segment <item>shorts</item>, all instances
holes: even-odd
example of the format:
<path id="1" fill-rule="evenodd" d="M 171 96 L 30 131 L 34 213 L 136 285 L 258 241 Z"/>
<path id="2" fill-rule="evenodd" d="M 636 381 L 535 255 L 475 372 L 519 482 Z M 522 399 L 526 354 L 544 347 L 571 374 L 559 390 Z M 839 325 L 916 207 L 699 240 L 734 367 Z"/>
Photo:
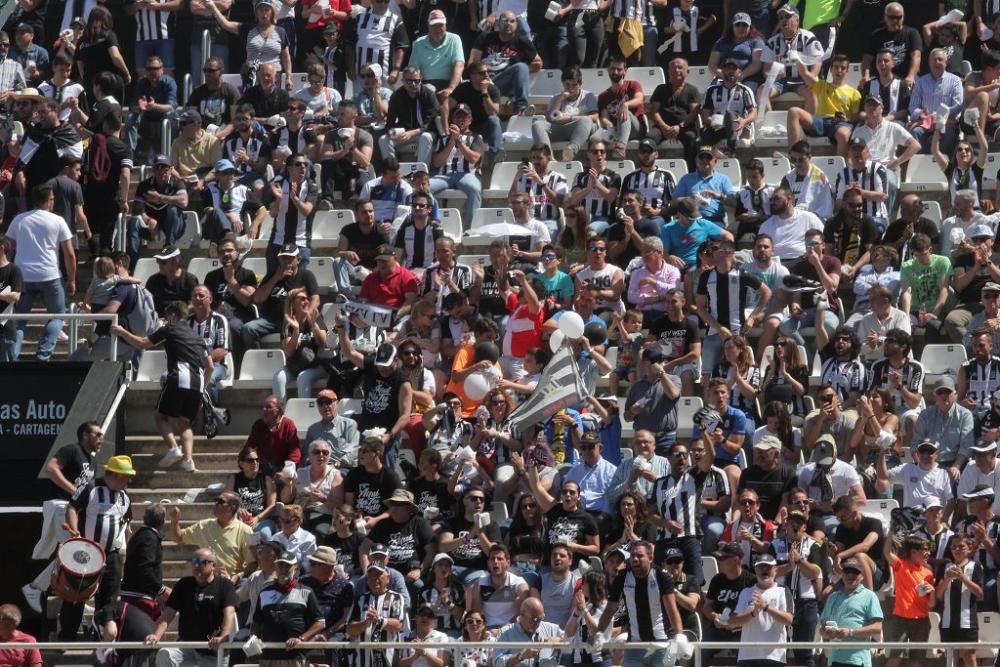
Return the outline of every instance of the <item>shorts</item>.
<path id="1" fill-rule="evenodd" d="M 941 627 L 940 630 L 941 641 L 947 643 L 973 643 L 979 641 L 979 633 L 978 628 L 965 628 L 949 629 Z"/>
<path id="2" fill-rule="evenodd" d="M 701 359 L 700 356 L 697 362 L 692 362 L 679 365 L 673 368 L 670 372 L 678 377 L 682 377 L 686 374 L 691 374 L 696 379 L 700 377 L 702 369 Z"/>
<path id="3" fill-rule="evenodd" d="M 157 413 L 171 418 L 183 418 L 193 423 L 196 419 L 202 404 L 202 393 L 197 390 L 180 388 L 176 386 L 176 380 L 168 380 L 162 390 L 156 406 Z"/>
<path id="4" fill-rule="evenodd" d="M 905 618 L 892 614 L 887 619 L 885 631 L 885 642 L 900 642 L 905 640 L 910 643 L 924 643 L 928 641 L 930 632 L 930 618 L 912 619 Z M 910 659 L 924 657 L 924 652 L 910 650 Z M 890 657 L 899 656 L 902 651 L 889 651 Z"/>
<path id="5" fill-rule="evenodd" d="M 775 90 L 777 95 L 780 95 L 786 93 L 794 93 L 803 85 L 803 81 L 789 81 L 785 79 L 779 79 L 773 82 L 773 90 Z"/>
<path id="6" fill-rule="evenodd" d="M 804 132 L 811 137 L 825 137 L 833 142 L 836 131 L 841 127 L 853 128 L 853 124 L 846 120 L 842 120 L 835 117 L 828 117 L 818 118 L 814 117 L 812 123 L 812 128 Z"/>

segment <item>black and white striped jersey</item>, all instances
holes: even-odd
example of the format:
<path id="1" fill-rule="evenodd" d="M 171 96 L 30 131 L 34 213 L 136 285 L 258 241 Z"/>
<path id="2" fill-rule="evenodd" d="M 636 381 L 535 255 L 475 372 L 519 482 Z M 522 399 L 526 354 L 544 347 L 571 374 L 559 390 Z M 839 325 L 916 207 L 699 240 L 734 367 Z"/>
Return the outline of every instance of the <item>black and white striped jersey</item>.
<path id="1" fill-rule="evenodd" d="M 391 53 L 393 46 L 408 46 L 405 28 L 400 17 L 392 13 L 376 14 L 371 8 L 357 17 L 357 33 L 356 62 L 357 70 L 361 71 L 365 65 L 376 64 L 381 65 L 384 80 L 391 68 Z"/>
<path id="2" fill-rule="evenodd" d="M 450 153 L 438 172 L 442 175 L 458 173 L 468 173 L 479 174 L 479 163 L 472 164 L 458 146 L 450 147 Z M 486 148 L 485 143 L 480 135 L 469 132 L 458 137 L 458 141 L 473 151 L 482 155 Z M 451 140 L 450 135 L 438 137 L 435 148 L 435 152 L 439 152 L 449 147 Z"/>
<path id="3" fill-rule="evenodd" d="M 923 389 L 924 368 L 920 362 L 908 359 L 900 369 L 894 369 L 891 365 L 888 358 L 883 358 L 874 362 L 868 377 L 867 390 L 875 388 L 889 391 L 889 370 L 895 370 L 901 374 L 900 386 L 922 395 Z M 909 408 L 899 390 L 894 393 L 890 392 L 894 407 L 898 415 Z"/>
<path id="4" fill-rule="evenodd" d="M 640 168 L 626 175 L 622 180 L 622 191 L 634 190 L 640 193 L 648 205 L 655 209 L 659 209 L 666 205 L 671 199 L 676 183 L 672 174 L 665 170 L 657 168 L 647 171 Z"/>
<path id="5" fill-rule="evenodd" d="M 244 140 L 237 132 L 229 136 L 223 144 L 223 157 L 233 162 L 239 174 L 245 174 L 253 172 L 254 168 L 253 164 L 262 158 L 270 159 L 272 148 L 270 141 L 266 135 L 257 133 L 251 130 L 250 136 Z M 236 161 L 235 156 L 242 149 L 246 150 L 248 161 L 242 164 Z"/>
<path id="6" fill-rule="evenodd" d="M 204 340 L 209 350 L 220 349 L 231 350 L 230 332 L 227 318 L 220 313 L 212 311 L 204 321 L 198 322 L 194 314 L 190 315 L 187 320 L 189 327 Z"/>
<path id="7" fill-rule="evenodd" d="M 131 508 L 131 499 L 125 491 L 114 491 L 106 486 L 102 479 L 89 485 L 79 488 L 70 503 L 78 513 L 78 530 L 81 536 L 96 542 L 108 553 L 124 549 L 126 544 L 125 531 L 132 517 Z"/>
<path id="8" fill-rule="evenodd" d="M 698 485 L 693 475 L 689 472 L 685 472 L 679 479 L 670 474 L 658 479 L 654 484 L 652 495 L 653 502 L 659 515 L 663 518 L 678 522 L 682 528 L 682 532 L 676 534 L 665 528 L 660 528 L 660 539 L 665 539 L 679 537 L 694 537 L 700 535 L 700 525 L 697 519 L 697 510 L 699 498 Z"/>
<path id="9" fill-rule="evenodd" d="M 544 190 L 543 184 L 548 186 L 551 190 L 561 197 L 565 197 L 569 191 L 568 181 L 563 174 L 553 171 L 549 171 L 541 175 L 542 183 L 538 183 L 525 176 L 519 176 L 516 180 L 516 192 L 527 192 L 532 197 L 533 211 L 533 217 L 539 220 L 558 220 L 560 210 L 556 203 L 548 198 Z"/>
<path id="10" fill-rule="evenodd" d="M 940 628 L 949 630 L 970 629 L 978 629 L 977 613 L 978 609 L 978 600 L 972 594 L 969 588 L 959 579 L 954 578 L 948 586 L 944 596 L 939 600 L 942 606 Z M 945 572 L 948 567 L 959 567 L 966 577 L 983 588 L 985 579 L 983 567 L 973 560 L 968 560 L 960 567 L 948 562 L 945 566 Z"/>
<path id="11" fill-rule="evenodd" d="M 753 109 L 757 106 L 755 95 L 751 89 L 744 84 L 739 82 L 729 89 L 724 83 L 720 82 L 709 86 L 705 93 L 702 109 L 717 114 L 726 114 L 731 112 L 739 118 L 743 118 Z"/>
<path id="12" fill-rule="evenodd" d="M 582 203 L 591 222 L 596 219 L 611 220 L 614 204 L 605 199 L 594 191 L 589 191 Z M 621 178 L 617 173 L 606 168 L 598 177 L 598 181 L 605 187 L 615 193 L 619 192 L 621 188 Z M 588 171 L 583 171 L 574 178 L 573 190 L 587 188 L 589 176 Z"/>
<path id="13" fill-rule="evenodd" d="M 675 581 L 667 572 L 653 568 L 645 578 L 640 579 L 630 570 L 620 571 L 609 587 L 609 600 L 621 600 L 627 612 L 629 624 L 629 637 L 634 641 L 659 641 L 668 639 L 672 633 L 667 629 L 669 622 L 662 600 L 664 595 L 673 595 L 675 591 Z"/>
<path id="14" fill-rule="evenodd" d="M 992 393 L 1000 387 L 1000 357 L 994 355 L 984 364 L 974 357 L 965 362 L 961 368 L 965 376 L 967 390 L 965 398 L 971 398 L 981 406 L 989 406 Z"/>
<path id="15" fill-rule="evenodd" d="M 145 6 L 135 13 L 136 29 L 136 42 L 145 41 L 162 40 L 170 38 L 168 23 L 171 12 L 154 9 L 156 5 L 165 4 L 167 0 L 154 0 L 154 4 Z"/>
<path id="16" fill-rule="evenodd" d="M 846 400 L 852 391 L 863 392 L 867 384 L 867 372 L 862 361 L 857 358 L 842 362 L 833 356 L 823 361 L 819 385 L 831 384 L 837 392 L 842 402 Z"/>
<path id="17" fill-rule="evenodd" d="M 868 160 L 862 169 L 855 169 L 849 165 L 838 172 L 833 189 L 836 201 L 842 200 L 848 188 L 854 183 L 858 183 L 862 190 L 880 192 L 888 194 L 888 182 L 887 171 L 884 165 L 874 160 Z M 877 201 L 869 199 L 864 199 L 863 215 L 887 219 L 888 215 L 885 201 Z"/>

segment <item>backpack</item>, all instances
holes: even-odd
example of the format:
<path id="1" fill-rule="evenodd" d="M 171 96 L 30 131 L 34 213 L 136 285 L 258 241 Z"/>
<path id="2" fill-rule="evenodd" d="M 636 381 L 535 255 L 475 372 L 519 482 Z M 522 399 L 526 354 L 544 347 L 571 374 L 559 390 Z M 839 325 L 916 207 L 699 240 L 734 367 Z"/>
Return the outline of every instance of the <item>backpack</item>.
<path id="1" fill-rule="evenodd" d="M 147 336 L 160 328 L 161 324 L 155 308 L 155 303 L 152 295 L 143 285 L 134 285 L 136 300 L 135 306 L 125 317 L 125 326 L 132 333 L 138 336 Z"/>

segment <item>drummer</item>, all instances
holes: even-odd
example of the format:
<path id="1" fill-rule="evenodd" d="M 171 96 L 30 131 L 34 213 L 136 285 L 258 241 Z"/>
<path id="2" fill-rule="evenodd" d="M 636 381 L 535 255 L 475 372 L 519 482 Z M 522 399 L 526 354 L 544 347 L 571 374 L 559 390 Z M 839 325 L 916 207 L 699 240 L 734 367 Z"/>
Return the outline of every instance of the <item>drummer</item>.
<path id="1" fill-rule="evenodd" d="M 66 529 L 75 537 L 79 536 L 95 542 L 105 551 L 105 566 L 99 582 L 94 608 L 110 614 L 110 607 L 118 598 L 123 571 L 127 528 L 132 517 L 131 500 L 126 490 L 130 479 L 137 474 L 128 455 L 119 455 L 110 458 L 104 467 L 104 475 L 102 479 L 92 482 L 77 492 L 66 509 Z M 60 612 L 58 637 L 60 641 L 75 641 L 84 612 L 84 602 L 64 602 Z"/>

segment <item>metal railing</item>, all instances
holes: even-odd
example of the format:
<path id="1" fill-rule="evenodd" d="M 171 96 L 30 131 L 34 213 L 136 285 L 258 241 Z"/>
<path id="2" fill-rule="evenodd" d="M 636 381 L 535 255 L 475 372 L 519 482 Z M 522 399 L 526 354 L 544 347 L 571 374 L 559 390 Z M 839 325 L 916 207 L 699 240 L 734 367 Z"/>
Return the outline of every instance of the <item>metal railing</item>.
<path id="1" fill-rule="evenodd" d="M 48 322 L 52 320 L 61 320 L 70 322 L 70 328 L 68 333 L 70 352 L 75 352 L 79 335 L 79 321 L 109 321 L 113 324 L 118 324 L 118 313 L 86 313 L 70 312 L 68 313 L 12 313 L 3 315 L 4 319 L 16 321 L 35 321 Z M 110 357 L 113 361 L 117 357 L 118 336 L 110 335 Z"/>
<path id="2" fill-rule="evenodd" d="M 801 650 L 873 650 L 877 648 L 891 651 L 914 650 L 937 650 L 945 652 L 945 667 L 954 667 L 956 650 L 1000 650 L 1000 639 L 970 643 L 926 642 L 922 643 L 857 641 L 845 642 L 692 642 L 694 667 L 702 667 L 702 650 L 736 650 L 740 648 L 780 648 L 788 651 Z M 549 650 L 586 648 L 586 645 L 558 642 L 540 644 L 536 642 L 423 642 L 417 643 L 397 641 L 391 642 L 364 642 L 333 641 L 329 642 L 302 642 L 296 646 L 296 650 L 319 650 L 408 649 L 416 647 L 452 651 L 459 649 L 521 650 L 542 647 Z M 154 645 L 141 642 L 91 642 L 42 642 L 31 644 L 30 648 L 42 651 L 57 650 L 105 650 L 110 648 L 123 651 L 151 651 L 163 648 L 196 649 L 206 650 L 206 642 L 163 641 Z M 667 648 L 669 642 L 608 642 L 603 645 L 604 650 L 658 650 Z M 228 650 L 243 648 L 243 642 L 228 642 L 219 645 L 216 651 L 217 666 L 222 667 Z M 26 650 L 25 643 L 0 643 L 0 649 Z M 261 648 L 286 650 L 285 643 L 263 642 Z M 254 662 L 254 658 L 248 658 L 248 662 Z"/>

